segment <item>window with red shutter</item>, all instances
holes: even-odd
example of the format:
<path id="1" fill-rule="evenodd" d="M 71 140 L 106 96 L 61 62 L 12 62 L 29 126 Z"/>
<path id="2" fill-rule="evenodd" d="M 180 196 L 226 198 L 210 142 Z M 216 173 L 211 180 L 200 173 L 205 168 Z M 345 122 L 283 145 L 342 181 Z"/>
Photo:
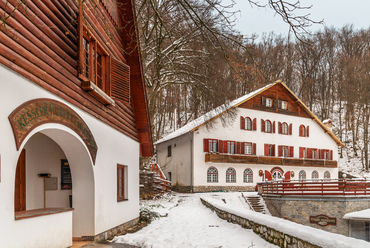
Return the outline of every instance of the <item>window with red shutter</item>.
<path id="1" fill-rule="evenodd" d="M 244 130 L 245 128 L 245 119 L 242 115 L 240 118 L 240 129 Z"/>
<path id="2" fill-rule="evenodd" d="M 278 134 L 281 134 L 282 132 L 282 123 L 280 122 L 278 122 Z"/>
<path id="3" fill-rule="evenodd" d="M 294 157 L 294 146 L 290 146 L 289 149 L 289 157 Z"/>
<path id="4" fill-rule="evenodd" d="M 203 149 L 204 147 L 204 152 L 209 152 L 209 139 L 204 139 L 204 143 L 203 141 L 204 144 Z"/>
<path id="5" fill-rule="evenodd" d="M 306 131 L 306 137 L 309 137 L 309 126 L 307 126 Z"/>
<path id="6" fill-rule="evenodd" d="M 121 201 L 129 199 L 127 198 L 127 194 L 128 190 L 127 187 L 128 183 L 127 182 L 127 166 L 117 164 L 117 201 Z"/>
<path id="7" fill-rule="evenodd" d="M 256 131 L 257 129 L 257 120 L 255 117 L 253 120 L 253 131 Z"/>

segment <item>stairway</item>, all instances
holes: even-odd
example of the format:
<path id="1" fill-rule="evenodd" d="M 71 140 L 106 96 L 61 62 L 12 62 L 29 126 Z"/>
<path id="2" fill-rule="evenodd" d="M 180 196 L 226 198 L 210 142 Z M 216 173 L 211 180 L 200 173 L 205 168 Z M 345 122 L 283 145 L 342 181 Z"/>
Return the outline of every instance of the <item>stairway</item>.
<path id="1" fill-rule="evenodd" d="M 260 197 L 258 196 L 247 196 L 246 199 L 246 201 L 248 201 L 250 206 L 252 207 L 255 212 L 265 213 L 266 211 L 265 212 L 265 207 L 261 204 L 260 199 Z"/>

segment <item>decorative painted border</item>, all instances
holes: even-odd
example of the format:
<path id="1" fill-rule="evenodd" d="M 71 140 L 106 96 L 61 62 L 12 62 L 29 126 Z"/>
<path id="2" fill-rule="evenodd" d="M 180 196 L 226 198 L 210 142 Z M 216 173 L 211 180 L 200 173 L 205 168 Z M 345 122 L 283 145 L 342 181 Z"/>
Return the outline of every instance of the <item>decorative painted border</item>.
<path id="1" fill-rule="evenodd" d="M 24 140 L 30 132 L 40 125 L 47 123 L 56 123 L 61 124 L 70 128 L 78 134 L 87 146 L 94 164 L 95 162 L 98 148 L 92 133 L 87 125 L 81 117 L 72 109 L 66 105 L 56 100 L 40 98 L 41 99 L 35 99 L 24 103 L 14 110 L 8 117 L 13 130 L 17 149 L 18 150 Z"/>

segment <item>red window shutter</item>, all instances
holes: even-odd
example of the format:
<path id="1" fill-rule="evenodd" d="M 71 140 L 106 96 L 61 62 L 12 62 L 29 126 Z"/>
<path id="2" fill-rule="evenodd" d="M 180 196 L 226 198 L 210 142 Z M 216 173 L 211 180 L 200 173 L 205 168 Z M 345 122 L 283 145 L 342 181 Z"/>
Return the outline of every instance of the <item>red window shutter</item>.
<path id="1" fill-rule="evenodd" d="M 224 141 L 220 140 L 218 142 L 218 151 L 219 153 L 223 153 L 224 152 L 223 149 L 223 142 Z"/>
<path id="2" fill-rule="evenodd" d="M 261 104 L 262 106 L 266 106 L 266 97 L 262 96 L 262 100 Z"/>
<path id="3" fill-rule="evenodd" d="M 265 156 L 269 156 L 269 146 L 270 145 L 266 144 L 264 146 L 264 154 Z"/>
<path id="4" fill-rule="evenodd" d="M 306 137 L 309 137 L 309 126 L 307 126 L 306 131 Z"/>
<path id="5" fill-rule="evenodd" d="M 113 100 L 118 100 L 129 103 L 130 101 L 130 67 L 127 65 L 116 60 L 112 58 L 111 61 L 111 96 L 115 99 Z"/>
<path id="6" fill-rule="evenodd" d="M 245 119 L 242 115 L 240 118 L 240 129 L 245 129 Z"/>
<path id="7" fill-rule="evenodd" d="M 272 176 L 270 172 L 266 170 L 265 171 L 265 180 L 270 181 L 272 180 Z"/>
<path id="8" fill-rule="evenodd" d="M 301 124 L 299 127 L 299 136 L 302 137 L 303 135 L 302 134 L 302 130 L 303 126 Z"/>
<path id="9" fill-rule="evenodd" d="M 275 156 L 275 145 L 271 145 L 272 147 L 272 156 Z"/>
<path id="10" fill-rule="evenodd" d="M 265 132 L 265 122 L 262 118 L 261 121 L 261 132 Z"/>
<path id="11" fill-rule="evenodd" d="M 223 149 L 224 153 L 228 153 L 228 143 L 229 142 L 225 141 L 223 143 Z"/>
<path id="12" fill-rule="evenodd" d="M 241 142 L 236 142 L 236 152 L 234 153 L 238 154 L 241 154 Z"/>
<path id="13" fill-rule="evenodd" d="M 241 143 L 240 154 L 245 154 L 245 142 L 243 142 Z"/>
<path id="14" fill-rule="evenodd" d="M 299 147 L 299 158 L 303 158 L 303 148 L 301 147 Z"/>
<path id="15" fill-rule="evenodd" d="M 282 157 L 282 149 L 283 147 L 282 146 L 278 146 L 278 156 L 281 157 Z"/>
<path id="16" fill-rule="evenodd" d="M 275 120 L 272 124 L 272 133 L 275 133 Z"/>
<path id="17" fill-rule="evenodd" d="M 292 124 L 290 124 L 289 127 L 289 135 L 292 135 Z"/>
<path id="18" fill-rule="evenodd" d="M 204 139 L 204 152 L 209 152 L 209 139 Z"/>
<path id="19" fill-rule="evenodd" d="M 278 122 L 278 133 L 281 134 L 282 132 L 282 123 L 280 122 Z"/>
<path id="20" fill-rule="evenodd" d="M 307 158 L 312 159 L 312 148 L 307 148 L 307 155 L 306 153 Z"/>
<path id="21" fill-rule="evenodd" d="M 333 150 L 330 150 L 330 152 L 329 156 L 330 160 L 333 160 Z"/>
<path id="22" fill-rule="evenodd" d="M 289 157 L 294 157 L 294 146 L 290 146 L 289 149 Z"/>
<path id="23" fill-rule="evenodd" d="M 253 129 L 252 127 L 253 131 L 257 130 L 257 120 L 255 117 L 253 120 Z"/>
<path id="24" fill-rule="evenodd" d="M 253 143 L 252 146 L 252 154 L 255 155 L 256 155 L 256 143 Z"/>

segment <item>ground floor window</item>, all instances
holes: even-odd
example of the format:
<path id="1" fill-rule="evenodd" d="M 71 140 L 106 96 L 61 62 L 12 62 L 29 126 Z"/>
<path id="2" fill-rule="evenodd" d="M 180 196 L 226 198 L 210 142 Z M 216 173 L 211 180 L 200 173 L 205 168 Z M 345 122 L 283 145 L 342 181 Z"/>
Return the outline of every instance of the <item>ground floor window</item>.
<path id="1" fill-rule="evenodd" d="M 325 171 L 324 174 L 324 179 L 330 179 L 330 172 L 329 171 Z"/>
<path id="2" fill-rule="evenodd" d="M 368 241 L 370 241 L 370 226 L 368 221 L 352 221 L 351 219 L 350 224 L 350 237 L 357 238 L 355 239 L 360 239 Z"/>
<path id="3" fill-rule="evenodd" d="M 315 182 L 319 177 L 319 175 L 317 171 L 316 170 L 312 172 L 312 178 Z"/>
<path id="4" fill-rule="evenodd" d="M 212 182 L 210 183 L 218 182 L 218 172 L 216 168 L 212 167 L 210 167 L 209 169 L 208 167 L 207 174 L 207 182 Z"/>
<path id="5" fill-rule="evenodd" d="M 302 170 L 299 172 L 299 181 L 305 181 L 306 179 L 306 172 Z"/>
<path id="6" fill-rule="evenodd" d="M 226 182 L 236 182 L 236 174 L 235 169 L 231 168 L 228 168 L 226 172 Z"/>
<path id="7" fill-rule="evenodd" d="M 117 201 L 127 200 L 128 199 L 127 194 L 127 166 L 122 165 L 118 164 L 117 167 Z"/>
<path id="8" fill-rule="evenodd" d="M 251 169 L 250 168 L 246 168 L 248 169 L 245 169 L 244 173 L 243 178 L 244 183 L 253 183 L 253 173 Z"/>
<path id="9" fill-rule="evenodd" d="M 280 170 L 276 170 L 272 172 L 272 179 L 275 180 L 279 180 L 283 179 L 283 175 L 282 172 L 278 171 Z"/>

